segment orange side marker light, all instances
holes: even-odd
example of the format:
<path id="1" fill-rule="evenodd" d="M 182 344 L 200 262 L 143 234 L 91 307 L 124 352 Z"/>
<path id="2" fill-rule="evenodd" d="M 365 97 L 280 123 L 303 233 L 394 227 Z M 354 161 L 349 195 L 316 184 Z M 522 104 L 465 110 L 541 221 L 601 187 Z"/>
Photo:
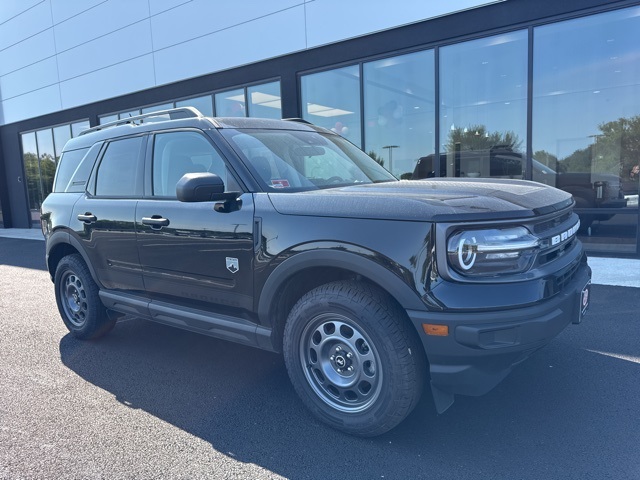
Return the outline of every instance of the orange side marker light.
<path id="1" fill-rule="evenodd" d="M 424 332 L 428 335 L 437 336 L 448 336 L 449 330 L 447 325 L 429 324 L 422 324 Z"/>

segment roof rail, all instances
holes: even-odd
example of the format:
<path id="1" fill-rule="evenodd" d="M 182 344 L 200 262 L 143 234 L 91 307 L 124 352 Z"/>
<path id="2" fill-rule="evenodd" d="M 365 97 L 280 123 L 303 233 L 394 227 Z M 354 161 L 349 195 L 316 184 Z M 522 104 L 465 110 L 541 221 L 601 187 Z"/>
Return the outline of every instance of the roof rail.
<path id="1" fill-rule="evenodd" d="M 170 120 L 189 118 L 199 118 L 204 116 L 194 107 L 180 107 L 176 108 L 156 111 L 121 119 L 96 126 L 81 132 L 80 135 L 84 135 L 93 132 L 99 131 L 104 129 L 127 124 L 139 125 L 143 123 L 145 119 L 150 119 L 154 117 L 168 116 Z"/>
<path id="2" fill-rule="evenodd" d="M 313 125 L 312 123 L 302 118 L 287 118 L 282 120 L 287 121 L 288 121 Z"/>

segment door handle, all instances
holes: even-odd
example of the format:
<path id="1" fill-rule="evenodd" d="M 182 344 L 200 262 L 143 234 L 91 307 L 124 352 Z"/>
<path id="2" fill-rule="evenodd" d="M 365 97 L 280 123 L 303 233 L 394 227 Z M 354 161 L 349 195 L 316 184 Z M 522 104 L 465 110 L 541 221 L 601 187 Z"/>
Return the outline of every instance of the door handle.
<path id="1" fill-rule="evenodd" d="M 93 223 L 97 221 L 97 217 L 91 213 L 89 212 L 84 213 L 86 214 L 78 214 L 77 219 L 87 224 L 89 224 Z"/>
<path id="2" fill-rule="evenodd" d="M 159 215 L 154 215 L 151 217 L 142 217 L 142 224 L 151 226 L 151 228 L 155 229 L 159 229 L 166 226 L 170 224 L 169 220 Z"/>

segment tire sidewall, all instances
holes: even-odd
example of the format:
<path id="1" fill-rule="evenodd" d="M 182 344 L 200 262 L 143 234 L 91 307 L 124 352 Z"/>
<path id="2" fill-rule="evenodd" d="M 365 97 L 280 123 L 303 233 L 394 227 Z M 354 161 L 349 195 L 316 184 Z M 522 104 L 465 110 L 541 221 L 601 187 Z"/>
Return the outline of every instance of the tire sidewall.
<path id="1" fill-rule="evenodd" d="M 76 337 L 82 339 L 88 339 L 95 338 L 104 334 L 113 328 L 114 323 L 108 319 L 105 308 L 101 302 L 98 293 L 99 290 L 86 265 L 79 255 L 70 255 L 63 258 L 56 269 L 54 280 L 55 296 L 58 310 L 63 321 L 68 330 Z M 67 274 L 72 274 L 78 277 L 86 294 L 86 300 L 87 306 L 86 317 L 82 325 L 76 325 L 69 318 L 64 306 L 65 299 L 63 293 L 63 282 Z"/>
<path id="2" fill-rule="evenodd" d="M 370 436 L 377 435 L 392 428 L 403 419 L 404 415 L 397 418 L 397 403 L 402 400 L 398 396 L 401 390 L 398 379 L 402 377 L 401 367 L 395 360 L 396 347 L 384 334 L 384 328 L 380 323 L 380 319 L 375 317 L 367 318 L 362 310 L 362 303 L 347 296 L 338 296 L 331 294 L 329 288 L 323 293 L 315 294 L 311 292 L 303 297 L 292 310 L 285 327 L 284 346 L 284 357 L 292 384 L 305 404 L 317 417 L 337 429 L 361 436 Z M 300 349 L 305 329 L 317 316 L 331 312 L 345 317 L 370 339 L 378 354 L 382 375 L 380 391 L 376 401 L 361 412 L 342 412 L 324 402 L 309 383 L 300 359 Z M 373 424 L 387 424 L 391 426 L 374 427 Z"/>

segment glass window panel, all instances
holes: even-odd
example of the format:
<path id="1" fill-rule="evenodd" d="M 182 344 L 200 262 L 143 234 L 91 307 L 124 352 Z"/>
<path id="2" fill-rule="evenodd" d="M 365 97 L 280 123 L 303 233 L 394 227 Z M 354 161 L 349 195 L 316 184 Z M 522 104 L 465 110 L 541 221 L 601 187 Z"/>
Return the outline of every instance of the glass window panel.
<path id="1" fill-rule="evenodd" d="M 282 117 L 280 83 L 279 81 L 260 85 L 252 86 L 247 88 L 248 102 L 248 116 L 253 117 L 281 119 Z"/>
<path id="2" fill-rule="evenodd" d="M 137 110 L 133 110 L 119 113 L 118 116 L 119 119 L 124 119 L 139 115 L 140 115 L 140 111 L 138 108 Z"/>
<path id="3" fill-rule="evenodd" d="M 411 178 L 419 159 L 423 158 L 425 166 L 428 159 L 432 162 L 435 151 L 435 92 L 434 53 L 431 50 L 365 63 L 363 68 L 365 135 L 365 151 L 395 175 L 402 178 Z"/>
<path id="4" fill-rule="evenodd" d="M 38 156 L 40 164 L 40 175 L 42 188 L 43 198 L 44 199 L 53 191 L 53 182 L 55 174 L 56 163 L 52 129 L 44 129 L 36 132 L 36 136 L 38 149 Z"/>
<path id="5" fill-rule="evenodd" d="M 114 115 L 107 115 L 99 117 L 99 124 L 101 125 L 118 120 L 119 119 L 117 114 L 112 114 Z"/>
<path id="6" fill-rule="evenodd" d="M 144 137 L 135 137 L 110 142 L 97 171 L 95 194 L 100 196 L 133 197 L 141 195 L 142 187 L 140 172 L 140 151 Z"/>
<path id="7" fill-rule="evenodd" d="M 214 116 L 213 108 L 213 104 L 212 102 L 213 98 L 210 94 L 206 96 L 196 97 L 175 102 L 175 106 L 178 107 L 190 106 L 195 108 L 200 111 L 203 115 L 208 116 Z"/>
<path id="8" fill-rule="evenodd" d="M 63 126 L 54 127 L 53 130 L 55 152 L 56 165 L 62 153 L 63 148 L 66 143 L 71 137 L 71 130 L 70 125 L 61 125 Z"/>
<path id="9" fill-rule="evenodd" d="M 440 138 L 441 164 L 447 176 L 476 177 L 522 178 L 525 166 L 527 105 L 527 31 L 519 31 L 443 47 L 440 51 Z"/>
<path id="10" fill-rule="evenodd" d="M 74 137 L 78 136 L 81 132 L 90 128 L 90 122 L 87 120 L 83 121 L 82 121 L 71 124 L 72 136 Z"/>
<path id="11" fill-rule="evenodd" d="M 227 117 L 246 117 L 246 102 L 244 90 L 242 87 L 241 89 L 237 89 L 215 94 L 215 108 L 216 116 Z"/>
<path id="12" fill-rule="evenodd" d="M 27 134 L 21 134 L 23 158 L 24 167 L 26 178 L 27 191 L 32 221 L 37 221 L 39 218 L 39 209 L 43 199 L 42 188 L 40 180 L 40 171 L 35 131 Z"/>
<path id="13" fill-rule="evenodd" d="M 184 174 L 197 172 L 209 172 L 218 175 L 229 189 L 226 164 L 220 155 L 203 135 L 193 132 L 176 132 L 155 135 L 153 159 L 153 196 L 176 197 L 176 185 Z"/>
<path id="14" fill-rule="evenodd" d="M 141 111 L 143 114 L 158 111 L 172 109 L 173 107 L 173 103 L 164 103 L 166 104 L 161 104 L 143 108 Z"/>
<path id="15" fill-rule="evenodd" d="M 581 220 L 581 235 L 592 238 L 587 243 L 591 250 L 612 250 L 617 244 L 636 244 L 640 161 L 640 64 L 637 60 L 637 47 L 640 43 L 640 6 L 539 27 L 534 30 L 533 123 L 532 127 L 533 163 L 533 179 L 573 193 Z M 635 217 L 605 211 L 623 208 L 634 213 Z"/>
<path id="16" fill-rule="evenodd" d="M 361 148 L 361 127 L 360 82 L 359 67 L 355 65 L 320 73 L 307 75 L 301 77 L 302 111 L 303 118 L 317 125 L 330 129 L 346 138 Z"/>

